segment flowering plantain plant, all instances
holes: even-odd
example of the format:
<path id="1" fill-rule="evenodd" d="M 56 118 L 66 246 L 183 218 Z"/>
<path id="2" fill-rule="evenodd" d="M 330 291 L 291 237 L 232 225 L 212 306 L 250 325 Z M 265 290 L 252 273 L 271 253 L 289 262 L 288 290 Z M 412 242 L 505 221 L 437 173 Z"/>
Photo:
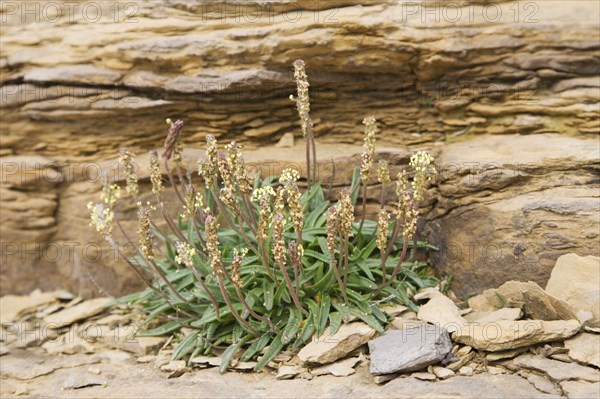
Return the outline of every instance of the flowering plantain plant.
<path id="1" fill-rule="evenodd" d="M 391 181 L 388 165 L 381 161 L 376 170 L 381 189 L 381 205 L 377 221 L 364 220 L 366 183 L 374 169 L 376 122 L 373 116 L 365 118 L 365 151 L 353 177 L 351 186 L 341 191 L 337 204 L 329 203 L 316 177 L 316 148 L 312 130 L 307 80 L 303 60 L 294 62 L 297 97 L 290 96 L 296 104 L 306 145 L 306 189 L 300 190 L 300 171 L 285 168 L 279 177 L 250 178 L 239 144 L 233 141 L 220 152 L 215 138 L 207 135 L 206 156 L 198 162 L 198 177 L 182 173 L 180 137 L 184 122 L 167 120 L 170 126 L 160 158 L 156 149 L 150 152 L 150 177 L 154 201 L 143 204 L 138 199 L 139 189 L 131 152 L 123 148 L 120 158 L 126 177 L 125 189 L 138 208 L 138 237 L 135 243 L 115 218 L 113 208 L 120 195 L 120 187 L 105 179 L 100 204 L 89 204 L 92 223 L 111 245 L 120 250 L 113 238 L 113 223 L 136 250 L 137 255 L 126 259 L 129 265 L 148 286 L 146 290 L 124 297 L 120 301 L 142 305 L 146 313 L 144 336 L 172 334 L 180 340 L 172 356 L 176 359 L 222 352 L 221 371 L 225 371 L 235 357 L 243 361 L 258 359 L 256 370 L 263 368 L 285 347 L 300 347 L 313 336 L 336 332 L 342 323 L 358 318 L 381 333 L 390 317 L 378 307 L 383 302 L 398 302 L 414 308 L 411 296 L 422 288 L 435 285 L 439 282 L 427 274 L 426 263 L 407 258 L 409 248 L 433 248 L 416 239 L 418 209 L 428 182 L 435 171 L 430 154 L 421 151 L 411 157 L 410 165 L 415 171 L 411 183 L 405 170 L 396 176 L 396 199 L 391 213 L 385 207 L 385 188 Z M 166 209 L 160 159 L 182 211 L 175 217 Z M 363 215 L 360 222 L 355 221 L 355 206 L 362 182 Z"/>

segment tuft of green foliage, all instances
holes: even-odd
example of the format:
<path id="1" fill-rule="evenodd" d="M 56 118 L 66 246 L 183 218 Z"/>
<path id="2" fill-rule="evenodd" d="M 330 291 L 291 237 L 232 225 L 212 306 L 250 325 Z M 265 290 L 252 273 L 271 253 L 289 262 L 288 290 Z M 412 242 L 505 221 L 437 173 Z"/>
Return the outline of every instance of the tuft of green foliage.
<path id="1" fill-rule="evenodd" d="M 426 182 L 431 173 L 431 157 L 419 152 L 410 160 L 416 174 L 410 186 L 404 172 L 398 175 L 396 203 L 391 224 L 384 197 L 385 185 L 391 183 L 386 165 L 380 164 L 379 179 L 382 186 L 381 207 L 378 221 L 355 221 L 354 212 L 362 183 L 364 211 L 367 179 L 373 164 L 375 121 L 372 117 L 366 119 L 365 153 L 348 189 L 342 191 L 335 205 L 327 199 L 314 171 L 316 153 L 309 112 L 308 87 L 303 63 L 295 62 L 298 90 L 296 102 L 307 145 L 306 187 L 300 190 L 298 171 L 285 169 L 282 176 L 250 179 L 239 146 L 233 141 L 221 154 L 213 137 L 208 136 L 206 157 L 199 162 L 200 184 L 181 172 L 179 138 L 184 122 L 171 122 L 162 155 L 165 170 L 183 210 L 175 218 L 166 210 L 157 151 L 151 152 L 151 177 L 155 201 L 144 205 L 138 201 L 138 189 L 130 152 L 123 149 L 121 157 L 126 175 L 127 191 L 139 208 L 139 239 L 135 244 L 114 217 L 113 208 L 121 189 L 106 180 L 100 204 L 89 204 L 93 225 L 118 250 L 112 231 L 113 221 L 138 254 L 127 261 L 149 287 L 145 290 L 122 298 L 118 302 L 140 305 L 146 314 L 139 336 L 175 335 L 178 341 L 173 359 L 192 358 L 198 355 L 222 354 L 221 372 L 225 372 L 234 358 L 243 361 L 258 359 L 256 371 L 265 366 L 283 349 L 300 347 L 314 336 L 336 333 L 342 323 L 360 319 L 381 333 L 391 318 L 379 308 L 382 303 L 400 303 L 416 310 L 411 296 L 423 288 L 437 285 L 439 281 L 428 273 L 426 262 L 415 260 L 416 249 L 436 249 L 425 242 L 416 240 L 416 218 Z M 176 177 L 171 171 L 169 160 L 175 164 Z"/>

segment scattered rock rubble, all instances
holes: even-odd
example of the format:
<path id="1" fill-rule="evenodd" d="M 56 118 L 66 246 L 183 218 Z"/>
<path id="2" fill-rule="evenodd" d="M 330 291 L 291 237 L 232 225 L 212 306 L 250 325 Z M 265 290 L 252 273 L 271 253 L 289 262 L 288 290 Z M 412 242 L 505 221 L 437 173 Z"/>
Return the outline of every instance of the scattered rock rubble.
<path id="1" fill-rule="evenodd" d="M 313 340 L 300 350 L 288 350 L 279 354 L 256 378 L 272 381 L 290 380 L 310 390 L 310 380 L 329 379 L 336 388 L 336 395 L 349 395 L 339 377 L 346 377 L 351 385 L 361 381 L 362 388 L 376 389 L 379 397 L 394 397 L 395 389 L 410 389 L 417 397 L 419 392 L 450 397 L 479 397 L 493 394 L 499 397 L 600 397 L 600 338 L 594 306 L 598 303 L 598 279 L 592 279 L 594 267 L 596 276 L 600 275 L 600 258 L 568 256 L 560 258 L 547 287 L 556 287 L 560 278 L 564 292 L 544 290 L 535 283 L 510 281 L 498 288 L 469 299 L 467 308 L 461 308 L 452 292 L 447 296 L 435 289 L 427 289 L 415 296 L 420 306 L 416 313 L 401 305 L 386 305 L 382 309 L 395 318 L 386 332 L 378 336 L 374 330 L 362 322 L 345 323 L 334 335 L 328 332 Z M 64 292 L 44 293 L 35 290 L 30 296 L 6 296 L 0 299 L 0 317 L 2 324 L 0 343 L 2 395 L 36 395 L 37 384 L 53 380 L 62 391 L 86 390 L 105 397 L 98 389 L 110 390 L 110 385 L 122 394 L 121 381 L 112 370 L 126 363 L 133 374 L 138 368 L 177 381 L 195 378 L 193 370 L 214 377 L 221 363 L 220 357 L 198 356 L 187 360 L 172 360 L 173 345 L 167 337 L 135 337 L 137 316 L 131 310 L 119 305 L 108 307 L 112 298 L 83 300 Z M 234 358 L 229 369 L 241 379 L 254 368 L 257 362 L 242 362 Z M 576 265 L 577 275 L 566 277 L 565 270 L 571 264 Z M 353 385 L 351 392 L 369 395 Z M 583 311 L 592 316 L 581 317 Z"/>

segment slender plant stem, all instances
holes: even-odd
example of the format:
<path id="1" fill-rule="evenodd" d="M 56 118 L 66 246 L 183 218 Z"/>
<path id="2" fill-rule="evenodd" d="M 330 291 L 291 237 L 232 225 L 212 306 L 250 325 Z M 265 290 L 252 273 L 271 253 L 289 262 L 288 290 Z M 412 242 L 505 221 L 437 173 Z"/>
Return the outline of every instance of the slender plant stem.
<path id="1" fill-rule="evenodd" d="M 119 254 L 134 271 L 143 282 L 153 291 L 159 294 L 176 312 L 180 312 L 190 317 L 196 317 L 191 314 L 185 311 L 178 308 L 169 298 L 163 291 L 156 287 L 154 285 L 137 267 L 123 252 L 116 242 L 112 238 L 109 240 L 107 240 L 112 247 L 117 250 Z M 130 243 L 132 245 L 139 251 L 138 249 L 132 242 L 128 240 Z"/>
<path id="2" fill-rule="evenodd" d="M 163 162 L 170 182 L 178 198 L 183 205 L 185 205 L 185 202 L 178 188 L 173 175 L 168 165 L 168 159 L 166 158 L 165 157 Z"/>
<path id="3" fill-rule="evenodd" d="M 245 203 L 248 210 L 249 215 L 250 214 L 253 225 L 254 227 L 253 232 L 255 235 L 258 227 L 258 222 L 256 218 L 254 208 L 252 204 L 251 200 L 247 194 L 242 194 L 244 202 Z"/>
<path id="4" fill-rule="evenodd" d="M 335 256 L 331 260 L 330 265 L 333 269 L 335 277 L 341 292 L 344 299 L 344 304 L 348 304 L 348 300 L 345 288 L 342 281 L 341 277 L 339 273 L 338 267 L 336 264 Z"/>
<path id="5" fill-rule="evenodd" d="M 259 240 L 260 255 L 262 259 L 264 265 L 270 278 L 278 284 L 280 284 L 279 283 L 274 273 L 272 272 L 270 267 L 266 249 L 264 243 L 265 242 L 261 240 L 263 239 Z"/>
<path id="6" fill-rule="evenodd" d="M 349 242 L 349 238 L 347 235 L 345 238 L 344 248 L 345 252 L 344 261 L 344 282 L 345 288 L 347 285 L 349 270 L 349 248 L 348 250 Z"/>
<path id="7" fill-rule="evenodd" d="M 400 224 L 398 219 L 396 219 L 394 223 L 394 228 L 393 230 L 391 239 L 387 248 L 384 255 L 383 254 L 382 260 L 386 263 L 387 259 L 391 253 L 392 249 L 395 244 L 395 242 L 399 233 L 400 228 Z"/>
<path id="8" fill-rule="evenodd" d="M 218 319 L 220 318 L 219 311 L 219 307 L 216 301 L 216 300 L 204 282 L 202 277 L 196 268 L 192 266 L 188 266 L 188 267 L 192 272 L 195 276 L 202 287 L 207 294 L 209 298 L 209 299 L 215 308 L 217 320 Z"/>
<path id="9" fill-rule="evenodd" d="M 310 170 L 310 145 L 308 135 L 307 133 L 305 140 L 306 142 L 306 170 L 307 186 L 309 189 L 311 185 Z"/>
<path id="10" fill-rule="evenodd" d="M 394 269 L 388 281 L 382 284 L 381 285 L 375 292 L 374 296 L 376 296 L 384 289 L 390 284 L 392 283 L 400 270 L 407 253 L 408 244 L 408 240 L 404 239 L 403 247 L 402 252 L 399 259 L 397 264 Z"/>
<path id="11" fill-rule="evenodd" d="M 218 277 L 219 286 L 223 297 L 232 314 L 238 321 L 252 332 L 256 334 L 258 333 L 250 324 L 239 315 L 237 311 L 233 306 L 231 302 L 225 287 L 222 277 Z"/>
<path id="12" fill-rule="evenodd" d="M 317 165 L 316 150 L 316 146 L 313 129 L 312 121 L 309 114 L 307 112 L 306 117 L 307 137 L 311 147 L 312 153 L 312 181 L 315 182 L 317 181 Z M 307 174 L 309 173 L 307 169 Z M 309 186 L 310 189 L 310 183 Z"/>
<path id="13" fill-rule="evenodd" d="M 176 297 L 184 302 L 190 302 L 182 296 L 181 295 L 175 288 L 168 279 L 167 277 L 157 264 L 151 259 L 149 259 L 149 261 L 155 271 L 159 274 L 161 278 L 164 282 L 169 288 L 171 290 L 172 290 Z"/>
<path id="14" fill-rule="evenodd" d="M 129 243 L 136 251 L 140 257 L 145 262 L 148 267 L 153 269 L 164 281 L 171 290 L 172 290 L 176 297 L 186 303 L 189 303 L 189 301 L 182 297 L 174 288 L 166 278 L 166 277 L 154 262 L 153 260 L 146 258 L 137 245 L 136 246 L 118 220 L 116 220 L 116 224 L 125 238 Z M 117 248 L 120 255 L 124 257 L 129 265 L 134 268 L 138 276 L 142 277 L 145 283 L 151 288 L 153 287 L 152 283 L 148 284 L 147 279 L 142 276 L 141 272 L 138 271 L 129 260 L 123 253 L 117 245 Z M 177 308 L 165 295 L 161 295 L 174 310 L 179 311 L 189 316 L 193 316 L 188 313 Z M 162 289 L 161 291 L 158 287 L 155 289 L 162 293 Z"/>
<path id="15" fill-rule="evenodd" d="M 362 229 L 366 216 L 366 209 L 367 185 L 365 180 L 361 183 L 363 184 L 362 205 L 362 212 L 361 221 L 358 229 L 359 233 L 362 233 Z"/>
<path id="16" fill-rule="evenodd" d="M 278 265 L 282 273 L 287 286 L 293 301 L 296 307 L 305 314 L 307 314 L 307 313 L 302 307 L 297 296 L 295 291 L 288 273 L 284 265 L 278 263 Z"/>

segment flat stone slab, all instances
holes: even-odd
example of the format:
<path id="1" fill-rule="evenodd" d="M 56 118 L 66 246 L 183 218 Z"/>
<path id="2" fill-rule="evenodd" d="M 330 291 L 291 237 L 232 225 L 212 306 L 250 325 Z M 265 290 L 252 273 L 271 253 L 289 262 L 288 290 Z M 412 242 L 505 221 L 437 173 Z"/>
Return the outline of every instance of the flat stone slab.
<path id="1" fill-rule="evenodd" d="M 415 371 L 422 369 L 441 360 L 451 351 L 452 347 L 448 332 L 444 329 L 432 324 L 421 322 L 405 324 L 402 329 L 388 331 L 376 339 L 369 342 L 370 358 L 370 372 L 376 375 Z"/>
<path id="2" fill-rule="evenodd" d="M 56 313 L 47 316 L 45 319 L 48 328 L 57 329 L 98 314 L 105 310 L 107 305 L 114 300 L 111 298 L 97 298 L 82 302 L 72 307 L 66 308 Z"/>

